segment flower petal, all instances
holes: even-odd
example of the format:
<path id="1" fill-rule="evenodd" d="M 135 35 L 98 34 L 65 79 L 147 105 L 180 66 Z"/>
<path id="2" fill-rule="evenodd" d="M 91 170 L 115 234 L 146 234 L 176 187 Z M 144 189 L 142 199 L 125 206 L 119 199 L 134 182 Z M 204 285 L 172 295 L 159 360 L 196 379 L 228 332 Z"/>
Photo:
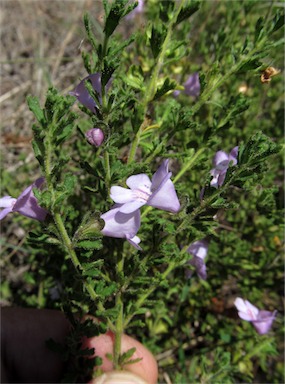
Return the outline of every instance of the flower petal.
<path id="1" fill-rule="evenodd" d="M 120 211 L 121 205 L 115 207 L 100 216 L 105 221 L 105 225 L 102 231 L 103 235 L 118 238 L 125 238 L 132 239 L 137 233 L 140 226 L 140 211 L 138 210 L 129 214 L 125 214 Z"/>
<path id="2" fill-rule="evenodd" d="M 207 255 L 209 245 L 207 241 L 203 239 L 204 240 L 199 240 L 194 242 L 188 247 L 187 252 L 203 260 Z"/>
<path id="3" fill-rule="evenodd" d="M 35 181 L 32 185 L 25 189 L 19 197 L 18 197 L 16 202 L 13 207 L 13 211 L 21 214 L 27 217 L 35 219 L 41 221 L 45 220 L 48 211 L 47 211 L 39 206 L 36 198 L 32 190 L 34 188 L 40 188 L 44 181 L 43 176 Z"/>
<path id="4" fill-rule="evenodd" d="M 237 146 L 235 147 L 234 147 L 231 151 L 229 155 L 229 162 L 232 161 L 232 165 L 236 165 L 237 164 L 237 160 L 239 147 Z"/>
<path id="5" fill-rule="evenodd" d="M 95 107 L 97 106 L 96 102 L 95 101 L 91 96 L 88 91 L 85 85 L 86 80 L 90 80 L 95 91 L 96 92 L 100 95 L 101 93 L 101 77 L 100 73 L 94 73 L 84 78 L 76 87 L 73 92 L 69 92 L 69 94 L 75 96 L 81 104 L 88 108 L 91 112 L 96 113 Z"/>
<path id="6" fill-rule="evenodd" d="M 154 174 L 152 178 L 152 191 L 154 191 L 158 190 L 161 186 L 162 183 L 165 182 L 171 177 L 172 173 L 168 171 L 168 167 L 169 159 L 164 159 L 162 163 L 155 173 Z"/>
<path id="7" fill-rule="evenodd" d="M 217 151 L 213 159 L 213 165 L 215 169 L 219 171 L 226 170 L 228 166 L 229 162 L 229 157 L 227 153 L 223 151 Z"/>
<path id="8" fill-rule="evenodd" d="M 7 195 L 8 196 L 3 196 L 5 197 L 0 198 L 0 208 L 12 208 L 15 203 L 17 199 L 13 198 L 12 197 Z"/>
<path id="9" fill-rule="evenodd" d="M 111 186 L 110 195 L 111 199 L 116 203 L 122 204 L 133 201 L 134 198 L 133 193 L 132 191 L 126 188 L 118 186 L 113 186 L 112 188 Z"/>
<path id="10" fill-rule="evenodd" d="M 11 211 L 12 213 L 12 207 L 6 207 L 8 208 L 4 208 L 0 213 L 0 220 L 1 220 L 7 216 Z"/>
<path id="11" fill-rule="evenodd" d="M 146 190 L 150 190 L 151 186 L 151 182 L 149 178 L 146 174 L 137 174 L 139 175 L 134 175 L 129 177 L 126 181 L 127 186 L 131 189 L 133 190 L 136 189 L 140 189 L 140 187 L 145 187 Z"/>
<path id="12" fill-rule="evenodd" d="M 123 204 L 119 210 L 123 213 L 126 214 L 130 214 L 135 211 L 139 209 L 142 206 L 146 204 L 145 201 L 142 201 L 136 200 L 131 202 Z"/>
<path id="13" fill-rule="evenodd" d="M 149 200 L 148 199 L 147 205 L 148 205 L 161 209 L 176 213 L 179 211 L 180 207 L 180 203 L 177 196 L 174 185 L 173 184 L 171 180 L 167 180 L 164 184 L 157 192 L 153 193 Z"/>
<path id="14" fill-rule="evenodd" d="M 238 311 L 238 314 L 241 319 L 248 321 L 253 321 L 253 320 L 257 319 L 259 310 L 248 301 L 240 298 L 237 298 L 234 303 Z"/>
<path id="15" fill-rule="evenodd" d="M 127 238 L 127 241 L 137 249 L 142 251 L 142 248 L 138 245 L 140 242 L 141 241 L 139 237 L 137 236 L 132 237 L 134 238 Z"/>
<path id="16" fill-rule="evenodd" d="M 260 310 L 258 315 L 258 319 L 253 321 L 252 323 L 258 333 L 262 335 L 268 333 L 276 316 L 277 312 L 277 311 L 272 312 L 263 310 Z"/>
<path id="17" fill-rule="evenodd" d="M 198 72 L 196 72 L 191 75 L 188 78 L 184 84 L 185 92 L 186 95 L 195 97 L 199 96 L 201 87 L 200 85 L 199 76 Z"/>

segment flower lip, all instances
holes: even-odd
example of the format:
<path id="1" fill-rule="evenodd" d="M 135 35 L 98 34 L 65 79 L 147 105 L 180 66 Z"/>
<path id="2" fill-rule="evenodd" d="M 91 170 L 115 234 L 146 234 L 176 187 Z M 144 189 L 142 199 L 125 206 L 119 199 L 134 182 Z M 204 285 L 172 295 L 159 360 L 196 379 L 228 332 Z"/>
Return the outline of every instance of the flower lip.
<path id="1" fill-rule="evenodd" d="M 139 245 L 140 239 L 136 235 L 139 229 L 140 225 L 140 211 L 136 210 L 130 213 L 123 213 L 119 210 L 123 204 L 115 204 L 111 209 L 100 216 L 105 222 L 105 225 L 101 232 L 103 235 L 116 238 L 121 238 L 125 239 L 138 249 L 142 250 Z"/>

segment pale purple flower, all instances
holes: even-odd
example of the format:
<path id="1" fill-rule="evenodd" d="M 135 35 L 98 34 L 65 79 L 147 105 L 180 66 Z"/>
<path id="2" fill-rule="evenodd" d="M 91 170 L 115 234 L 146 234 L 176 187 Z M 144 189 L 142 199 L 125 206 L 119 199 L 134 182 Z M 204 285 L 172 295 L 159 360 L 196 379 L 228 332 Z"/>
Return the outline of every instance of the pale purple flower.
<path id="1" fill-rule="evenodd" d="M 193 256 L 192 259 L 187 262 L 187 264 L 194 266 L 197 274 L 201 279 L 206 280 L 207 276 L 206 267 L 204 260 L 207 255 L 208 249 L 208 243 L 204 238 L 203 240 L 199 240 L 194 242 L 188 247 L 187 252 Z M 187 269 L 186 272 L 186 276 L 187 278 L 191 278 L 193 273 L 191 270 Z"/>
<path id="2" fill-rule="evenodd" d="M 96 113 L 96 109 L 98 106 L 96 101 L 92 98 L 87 89 L 85 83 L 86 81 L 90 80 L 94 90 L 98 95 L 99 100 L 101 103 L 101 94 L 102 90 L 101 81 L 101 74 L 99 73 L 95 73 L 86 77 L 78 84 L 74 90 L 74 91 L 69 92 L 69 94 L 76 97 L 79 102 L 91 111 L 91 112 Z M 108 90 L 111 84 L 111 80 L 110 79 L 106 85 L 106 89 Z"/>
<path id="3" fill-rule="evenodd" d="M 103 131 L 99 128 L 93 128 L 89 130 L 85 133 L 85 134 L 87 141 L 92 145 L 98 147 L 100 147 L 102 143 L 104 140 L 104 135 Z"/>
<path id="4" fill-rule="evenodd" d="M 25 189 L 17 199 L 10 196 L 5 196 L 2 198 L 0 198 L 0 208 L 4 208 L 0 213 L 0 220 L 2 220 L 8 213 L 13 212 L 17 212 L 27 217 L 35 219 L 41 221 L 45 220 L 48 211 L 47 211 L 39 206 L 33 192 L 33 188 L 40 188 L 46 179 L 42 177 L 35 181 L 32 185 Z"/>
<path id="5" fill-rule="evenodd" d="M 137 0 L 138 2 L 138 4 L 136 8 L 125 17 L 127 21 L 128 20 L 132 20 L 138 15 L 142 13 L 143 13 L 144 9 L 144 0 Z M 136 1 L 131 1 L 131 3 L 133 3 Z"/>
<path id="6" fill-rule="evenodd" d="M 184 87 L 184 92 L 186 95 L 196 97 L 200 95 L 201 85 L 200 86 L 199 74 L 200 73 L 196 72 L 192 74 L 191 74 L 184 83 L 183 85 Z M 176 98 L 181 92 L 180 90 L 175 90 L 173 93 L 173 94 Z"/>
<path id="7" fill-rule="evenodd" d="M 200 95 L 200 90 L 201 88 L 199 78 L 199 74 L 200 73 L 196 72 L 194 73 L 188 77 L 184 85 L 185 90 L 184 91 L 186 95 L 196 97 Z"/>
<path id="8" fill-rule="evenodd" d="M 214 187 L 217 188 L 221 186 L 224 182 L 228 168 L 232 161 L 232 165 L 236 165 L 237 163 L 238 151 L 238 146 L 237 146 L 233 148 L 229 154 L 223 151 L 218 151 L 214 157 L 213 160 L 213 164 L 214 168 L 210 171 L 210 173 L 213 177 L 210 184 Z"/>
<path id="9" fill-rule="evenodd" d="M 136 248 L 139 250 L 142 250 L 140 246 L 139 247 L 140 240 L 138 236 L 136 236 L 140 226 L 140 211 L 138 210 L 134 211 L 130 213 L 123 213 L 120 211 L 121 205 L 117 204 L 110 210 L 100 216 L 105 222 L 105 225 L 102 231 L 101 231 L 103 235 L 116 238 L 121 238 L 125 239 Z"/>
<path id="10" fill-rule="evenodd" d="M 258 333 L 262 335 L 268 333 L 276 316 L 277 312 L 276 310 L 272 312 L 264 310 L 260 310 L 253 305 L 248 301 L 241 298 L 236 298 L 234 303 L 238 311 L 238 314 L 241 319 L 251 322 L 255 328 Z"/>
<path id="11" fill-rule="evenodd" d="M 153 176 L 152 182 L 146 174 L 140 174 L 131 176 L 125 181 L 129 189 L 118 186 L 111 187 L 111 192 L 110 196 L 115 203 L 121 203 L 120 212 L 125 213 L 130 213 L 135 211 L 144 205 L 148 205 L 157 208 L 175 213 L 179 211 L 180 205 L 174 186 L 170 178 L 172 173 L 168 171 L 168 159 L 165 159 Z"/>

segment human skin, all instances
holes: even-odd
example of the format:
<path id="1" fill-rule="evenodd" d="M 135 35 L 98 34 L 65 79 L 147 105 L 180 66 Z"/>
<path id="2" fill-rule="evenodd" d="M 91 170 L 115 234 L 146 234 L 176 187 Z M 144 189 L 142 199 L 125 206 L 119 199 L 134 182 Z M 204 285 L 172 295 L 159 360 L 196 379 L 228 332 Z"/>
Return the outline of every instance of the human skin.
<path id="1" fill-rule="evenodd" d="M 57 342 L 63 343 L 70 329 L 70 325 L 62 312 L 53 310 L 43 309 L 31 309 L 6 307 L 1 309 L 1 383 L 17 382 L 18 383 L 55 383 L 59 382 L 62 374 L 63 366 L 61 361 L 58 355 L 48 349 L 45 345 L 46 340 L 51 338 Z M 155 384 L 157 381 L 157 364 L 152 354 L 140 343 L 136 340 L 124 334 L 122 340 L 122 353 L 135 346 L 136 352 L 133 358 L 142 357 L 141 361 L 135 364 L 127 365 L 124 369 L 133 373 L 150 384 Z M 103 362 L 102 370 L 107 372 L 113 369 L 106 357 L 106 353 L 112 353 L 114 338 L 112 334 L 108 332 L 109 333 L 85 340 L 84 344 L 96 349 L 96 355 L 102 356 Z"/>

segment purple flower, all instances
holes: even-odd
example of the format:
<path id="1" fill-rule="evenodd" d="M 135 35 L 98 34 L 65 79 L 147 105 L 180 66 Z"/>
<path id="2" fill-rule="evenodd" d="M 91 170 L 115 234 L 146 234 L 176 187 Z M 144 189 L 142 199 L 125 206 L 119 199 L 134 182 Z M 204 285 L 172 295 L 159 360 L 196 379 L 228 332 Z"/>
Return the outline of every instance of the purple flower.
<path id="1" fill-rule="evenodd" d="M 191 75 L 188 78 L 184 84 L 185 91 L 184 89 L 184 91 L 186 95 L 196 97 L 200 95 L 200 91 L 201 87 L 200 85 L 199 76 L 198 72 L 196 72 Z"/>
<path id="2" fill-rule="evenodd" d="M 241 319 L 251 322 L 255 328 L 258 333 L 262 335 L 268 333 L 276 316 L 277 312 L 276 310 L 272 312 L 263 310 L 260 310 L 254 306 L 248 301 L 241 298 L 236 298 L 234 303 L 238 311 L 238 314 Z"/>
<path id="3" fill-rule="evenodd" d="M 214 157 L 213 160 L 213 164 L 214 168 L 210 171 L 210 173 L 213 177 L 210 184 L 214 187 L 216 188 L 220 187 L 223 183 L 225 179 L 228 167 L 229 167 L 231 161 L 233 166 L 237 164 L 238 150 L 238 146 L 237 146 L 233 148 L 229 154 L 223 151 L 218 151 Z"/>
<path id="4" fill-rule="evenodd" d="M 188 247 L 187 252 L 193 256 L 192 259 L 187 262 L 187 264 L 194 266 L 196 270 L 196 272 L 201 279 L 206 280 L 207 276 L 206 267 L 204 260 L 207 255 L 208 249 L 208 242 L 204 239 L 202 240 L 196 241 L 193 243 Z M 186 276 L 187 278 L 191 278 L 193 273 L 191 270 L 187 269 L 186 272 Z"/>
<path id="5" fill-rule="evenodd" d="M 140 246 L 138 245 L 140 241 L 139 237 L 136 236 L 140 226 L 140 212 L 139 210 L 129 213 L 122 213 L 120 210 L 121 205 L 115 205 L 113 208 L 100 216 L 105 222 L 105 225 L 102 231 L 101 231 L 103 235 L 111 237 L 119 238 L 123 238 L 125 239 L 136 248 L 139 250 L 142 250 Z"/>
<path id="6" fill-rule="evenodd" d="M 184 92 L 186 95 L 196 97 L 200 95 L 201 85 L 200 87 L 199 74 L 200 73 L 196 72 L 192 74 L 191 74 L 184 83 L 183 85 L 184 87 Z M 176 90 L 173 93 L 173 94 L 176 98 L 181 92 L 182 91 Z"/>
<path id="7" fill-rule="evenodd" d="M 161 165 L 152 177 L 152 182 L 146 174 L 140 174 L 131 176 L 125 181 L 129 189 L 118 186 L 111 187 L 111 192 L 110 196 L 115 203 L 121 204 L 119 211 L 126 214 L 131 213 L 137 210 L 143 205 L 147 205 L 175 213 L 179 211 L 180 205 L 174 186 L 170 178 L 172 173 L 168 171 L 168 165 L 169 159 L 163 161 Z"/>
<path id="8" fill-rule="evenodd" d="M 104 135 L 103 131 L 99 128 L 93 128 L 89 130 L 85 133 L 85 134 L 87 141 L 92 145 L 97 147 L 101 147 L 100 146 L 104 140 Z"/>
<path id="9" fill-rule="evenodd" d="M 47 211 L 39 206 L 33 192 L 33 188 L 40 188 L 46 179 L 42 177 L 35 181 L 32 185 L 25 189 L 22 193 L 17 199 L 10 196 L 5 196 L 2 198 L 0 198 L 0 207 L 4 209 L 0 213 L 0 220 L 2 220 L 8 213 L 13 212 L 17 212 L 27 217 L 35 219 L 41 221 L 45 220 L 48 211 Z"/>
<path id="10" fill-rule="evenodd" d="M 126 16 L 126 20 L 132 20 L 138 15 L 142 13 L 143 13 L 144 7 L 144 0 L 137 0 L 138 2 L 138 4 L 136 8 Z M 133 0 L 132 3 L 134 2 Z"/>
<path id="11" fill-rule="evenodd" d="M 94 90 L 98 95 L 100 103 L 101 101 L 101 94 L 102 90 L 101 81 L 101 74 L 99 73 L 95 73 L 86 77 L 78 84 L 74 90 L 74 91 L 69 92 L 69 94 L 76 97 L 78 101 L 91 111 L 91 112 L 96 113 L 96 109 L 98 106 L 96 102 L 91 96 L 88 91 L 85 85 L 86 80 L 90 80 Z M 111 80 L 110 79 L 106 85 L 106 89 L 108 90 L 111 84 Z"/>

